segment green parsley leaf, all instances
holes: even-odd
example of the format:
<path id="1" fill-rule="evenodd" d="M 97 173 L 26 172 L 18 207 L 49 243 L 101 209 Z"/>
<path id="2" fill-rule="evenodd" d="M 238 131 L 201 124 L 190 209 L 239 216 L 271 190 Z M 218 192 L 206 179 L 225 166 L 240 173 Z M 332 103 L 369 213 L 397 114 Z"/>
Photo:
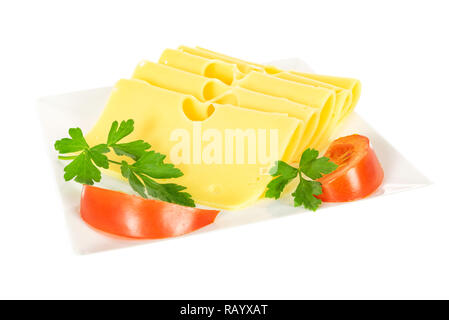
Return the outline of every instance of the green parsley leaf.
<path id="1" fill-rule="evenodd" d="M 338 166 L 334 163 L 329 161 L 329 158 L 325 157 L 318 158 L 318 151 L 313 149 L 308 149 L 303 152 L 300 162 L 300 167 L 302 172 L 308 177 L 314 180 L 321 178 L 325 174 L 333 172 Z"/>
<path id="2" fill-rule="evenodd" d="M 322 201 L 313 195 L 319 195 L 322 193 L 321 182 L 315 181 L 307 180 L 301 177 L 300 182 L 295 191 L 291 194 L 294 198 L 294 205 L 295 207 L 303 205 L 307 209 L 314 211 L 321 205 Z"/>
<path id="3" fill-rule="evenodd" d="M 149 196 L 159 199 L 163 201 L 169 202 L 191 207 L 195 207 L 195 203 L 192 199 L 190 194 L 182 191 L 187 189 L 183 186 L 172 183 L 161 184 L 150 178 L 133 165 L 129 165 L 126 161 L 122 161 L 121 168 L 122 175 L 127 178 L 132 188 L 143 197 L 147 198 L 146 190 Z"/>
<path id="4" fill-rule="evenodd" d="M 132 167 L 128 165 L 127 161 L 122 161 L 121 166 L 121 172 L 124 177 L 127 178 L 133 190 L 134 190 L 140 195 L 145 198 L 147 198 L 147 196 L 145 193 L 145 188 L 143 184 L 138 178 L 133 171 Z"/>
<path id="5" fill-rule="evenodd" d="M 130 119 L 126 121 L 122 121 L 119 127 L 118 121 L 114 121 L 111 126 L 108 136 L 107 144 L 110 146 L 117 143 L 119 141 L 130 134 L 134 129 L 134 120 Z"/>
<path id="6" fill-rule="evenodd" d="M 293 167 L 282 161 L 277 161 L 275 166 L 270 170 L 270 174 L 276 178 L 268 183 L 265 197 L 278 199 L 282 193 L 287 184 L 295 178 L 299 173 L 300 181 L 296 189 L 292 194 L 295 206 L 303 206 L 307 209 L 315 211 L 321 205 L 322 201 L 314 196 L 322 194 L 321 183 L 313 180 L 321 178 L 324 174 L 332 173 L 338 166 L 334 163 L 329 161 L 329 158 L 324 157 L 318 158 L 319 154 L 317 150 L 309 148 L 303 152 L 300 161 L 299 168 Z M 304 178 L 309 177 L 311 180 Z"/>
<path id="7" fill-rule="evenodd" d="M 120 165 L 121 174 L 129 181 L 131 188 L 144 198 L 151 196 L 161 200 L 186 206 L 194 207 L 195 203 L 188 192 L 181 192 L 187 189 L 183 186 L 172 183 L 161 184 L 152 179 L 165 179 L 181 177 L 183 173 L 171 163 L 164 163 L 166 156 L 154 151 L 148 151 L 152 146 L 141 139 L 124 143 L 117 143 L 134 131 L 134 121 L 131 119 L 123 122 L 113 121 L 108 134 L 107 143 L 90 147 L 87 143 L 80 128 L 73 128 L 69 129 L 70 138 L 64 138 L 55 142 L 55 149 L 61 154 L 74 153 L 78 154 L 58 157 L 64 160 L 72 160 L 64 169 L 66 182 L 73 179 L 77 182 L 91 185 L 101 180 L 101 172 L 99 168 L 108 169 L 110 162 Z M 110 152 L 110 147 L 117 155 L 129 157 L 136 162 L 130 164 L 124 160 L 120 163 L 109 159 L 106 154 Z"/>
<path id="8" fill-rule="evenodd" d="M 90 156 L 88 152 L 85 151 L 80 154 L 68 165 L 64 169 L 65 173 L 63 178 L 67 181 L 71 180 L 75 177 L 75 181 L 84 184 L 93 185 L 94 181 L 99 182 L 101 178 L 101 173 L 99 169 L 93 164 Z"/>
<path id="9" fill-rule="evenodd" d="M 145 151 L 151 147 L 151 145 L 147 143 L 142 140 L 136 140 L 138 141 L 127 142 L 129 143 L 113 144 L 111 146 L 112 148 L 117 155 L 122 155 L 127 156 L 135 160 L 139 159 L 145 152 Z"/>
<path id="10" fill-rule="evenodd" d="M 141 156 L 132 166 L 139 172 L 149 176 L 153 178 L 160 179 L 176 178 L 181 176 L 184 174 L 172 164 L 166 163 L 163 162 L 166 156 L 161 154 L 154 151 L 148 151 Z"/>
<path id="11" fill-rule="evenodd" d="M 97 166 L 107 169 L 109 168 L 109 162 L 107 157 L 102 153 L 107 153 L 110 151 L 106 144 L 101 144 L 91 148 L 87 151 L 89 154 L 91 158 Z"/>
<path id="12" fill-rule="evenodd" d="M 168 163 L 163 163 L 166 156 L 154 151 L 146 151 L 134 164 L 130 165 L 123 160 L 121 168 L 122 175 L 129 180 L 131 187 L 143 197 L 147 197 L 145 189 L 148 195 L 161 200 L 186 206 L 194 207 L 195 205 L 189 193 L 181 192 L 187 188 L 173 183 L 161 184 L 151 178 L 162 179 L 175 178 L 183 175 L 183 173 L 172 165 Z"/>
<path id="13" fill-rule="evenodd" d="M 295 178 L 298 174 L 298 169 L 293 167 L 282 161 L 277 161 L 275 165 L 271 168 L 269 173 L 276 178 L 271 181 L 267 186 L 267 190 L 264 197 L 278 199 L 286 185 Z"/>
<path id="14" fill-rule="evenodd" d="M 309 148 L 305 150 L 302 155 L 300 161 L 300 167 L 306 166 L 311 162 L 318 158 L 319 153 L 318 151 L 314 149 Z"/>
<path id="15" fill-rule="evenodd" d="M 122 121 L 119 126 L 118 121 L 113 122 L 109 131 L 107 145 L 111 147 L 117 155 L 121 155 L 130 157 L 134 160 L 139 159 L 151 145 L 147 143 L 142 140 L 138 140 L 130 142 L 124 143 L 116 143 L 130 134 L 134 129 L 134 121 L 130 118 L 128 121 Z"/>
<path id="16" fill-rule="evenodd" d="M 56 141 L 54 145 L 55 149 L 60 152 L 59 153 L 63 154 L 77 152 L 85 149 L 89 147 L 86 141 L 83 136 L 82 130 L 79 128 L 69 128 L 69 134 L 72 138 L 64 138 Z"/>
<path id="17" fill-rule="evenodd" d="M 90 148 L 86 141 L 80 128 L 73 128 L 69 129 L 69 138 L 64 138 L 56 141 L 54 147 L 61 154 L 72 153 L 82 151 L 81 153 L 75 156 L 66 157 L 69 159 L 73 159 L 70 164 L 64 168 L 64 179 L 68 181 L 73 179 L 77 182 L 85 184 L 91 185 L 95 182 L 99 182 L 101 178 L 101 173 L 94 163 L 98 166 L 108 168 L 109 164 L 106 157 L 102 154 L 109 151 L 105 145 L 100 145 Z"/>
<path id="18" fill-rule="evenodd" d="M 145 185 L 148 194 L 153 197 L 157 198 L 164 201 L 190 207 L 195 207 L 195 204 L 189 193 L 185 192 L 180 192 L 186 189 L 186 187 L 176 184 L 170 183 L 164 184 L 160 184 L 156 182 L 152 179 L 144 175 L 140 175 L 140 177 L 143 181 Z"/>

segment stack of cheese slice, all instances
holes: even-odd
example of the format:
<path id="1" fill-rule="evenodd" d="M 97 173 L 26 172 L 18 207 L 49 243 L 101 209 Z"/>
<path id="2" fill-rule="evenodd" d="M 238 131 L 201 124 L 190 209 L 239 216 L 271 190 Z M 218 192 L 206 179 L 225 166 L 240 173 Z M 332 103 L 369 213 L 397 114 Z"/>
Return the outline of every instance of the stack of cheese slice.
<path id="1" fill-rule="evenodd" d="M 173 162 L 185 175 L 176 179 L 176 183 L 184 185 L 197 203 L 224 209 L 237 209 L 252 203 L 262 196 L 271 176 L 267 173 L 274 161 L 298 162 L 302 152 L 308 147 L 318 148 L 322 152 L 340 123 L 351 113 L 360 95 L 360 82 L 354 79 L 316 75 L 280 70 L 274 67 L 252 63 L 200 48 L 182 47 L 177 50 L 165 49 L 158 63 L 145 61 L 139 64 L 130 80 L 121 80 L 116 84 L 102 115 L 87 136 L 87 141 L 91 144 L 101 143 L 107 139 L 108 129 L 113 121 L 135 119 L 135 130 L 123 142 L 139 139 L 149 142 L 155 150 L 168 156 L 166 161 Z M 110 171 L 119 173 L 119 166 L 111 166 Z M 116 156 L 115 160 L 120 161 L 122 157 Z"/>

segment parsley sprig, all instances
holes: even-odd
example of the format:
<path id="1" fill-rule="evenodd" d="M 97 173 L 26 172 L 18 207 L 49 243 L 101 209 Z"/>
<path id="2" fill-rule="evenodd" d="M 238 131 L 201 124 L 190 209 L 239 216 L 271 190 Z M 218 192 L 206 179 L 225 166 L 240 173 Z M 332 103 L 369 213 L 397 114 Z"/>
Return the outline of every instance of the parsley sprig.
<path id="1" fill-rule="evenodd" d="M 314 196 L 321 195 L 322 191 L 321 183 L 314 180 L 321 178 L 324 174 L 328 174 L 337 169 L 338 165 L 332 162 L 326 157 L 322 157 L 318 158 L 319 153 L 317 150 L 308 148 L 304 151 L 301 157 L 299 168 L 294 167 L 282 161 L 277 161 L 274 167 L 271 168 L 269 174 L 275 177 L 267 186 L 267 190 L 265 194 L 265 198 L 271 198 L 278 199 L 286 186 L 290 182 L 299 175 L 299 183 L 292 195 L 294 198 L 294 206 L 303 206 L 307 209 L 314 211 L 321 205 L 322 201 Z"/>
<path id="2" fill-rule="evenodd" d="M 101 180 L 101 172 L 99 168 L 108 169 L 111 162 L 120 166 L 121 174 L 128 180 L 133 190 L 146 199 L 150 196 L 165 201 L 191 207 L 196 206 L 190 194 L 184 191 L 187 187 L 172 183 L 159 183 L 154 179 L 165 179 L 181 177 L 183 173 L 172 164 L 164 162 L 166 156 L 149 149 L 151 145 L 142 140 L 138 140 L 124 143 L 118 143 L 134 131 L 134 121 L 130 119 L 119 123 L 115 120 L 111 126 L 106 143 L 90 147 L 86 141 L 80 128 L 69 128 L 69 138 L 64 138 L 56 141 L 54 147 L 59 153 L 59 159 L 66 160 L 72 160 L 64 169 L 64 178 L 67 182 L 73 179 L 79 183 L 91 185 Z M 120 162 L 109 159 L 106 154 L 112 149 L 116 155 L 132 158 L 132 163 L 124 160 Z"/>

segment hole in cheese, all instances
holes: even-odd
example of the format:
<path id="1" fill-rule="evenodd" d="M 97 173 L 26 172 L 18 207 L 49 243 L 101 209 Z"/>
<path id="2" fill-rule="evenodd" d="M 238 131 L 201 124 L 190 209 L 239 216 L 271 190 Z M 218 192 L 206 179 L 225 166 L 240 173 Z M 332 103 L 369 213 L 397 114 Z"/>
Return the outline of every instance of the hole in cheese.
<path id="1" fill-rule="evenodd" d="M 216 102 L 220 104 L 229 104 L 237 106 L 240 104 L 238 104 L 238 100 L 237 98 L 234 94 L 230 93 L 228 94 L 226 94 L 219 98 Z"/>
<path id="2" fill-rule="evenodd" d="M 203 88 L 203 98 L 205 101 L 214 99 L 216 97 L 224 93 L 228 88 L 226 85 L 218 81 L 209 81 Z"/>
<path id="3" fill-rule="evenodd" d="M 185 114 L 187 118 L 193 121 L 197 121 L 202 120 L 202 118 L 197 109 L 196 106 L 195 102 L 191 99 L 188 98 L 184 100 L 182 105 L 184 114 Z"/>
<path id="4" fill-rule="evenodd" d="M 183 101 L 182 105 L 183 111 L 186 117 L 192 121 L 203 121 L 210 117 L 214 112 L 215 108 L 212 104 L 202 103 L 198 101 L 191 98 L 187 98 Z"/>
<path id="5" fill-rule="evenodd" d="M 226 84 L 231 85 L 234 80 L 234 74 L 233 69 L 230 68 L 230 65 L 225 65 L 218 62 L 211 62 L 206 68 L 204 72 L 204 76 L 210 78 L 215 78 L 220 80 Z"/>
<path id="6" fill-rule="evenodd" d="M 215 109 L 215 107 L 211 104 L 207 107 L 206 111 L 207 109 L 207 117 L 209 117 L 214 113 Z"/>

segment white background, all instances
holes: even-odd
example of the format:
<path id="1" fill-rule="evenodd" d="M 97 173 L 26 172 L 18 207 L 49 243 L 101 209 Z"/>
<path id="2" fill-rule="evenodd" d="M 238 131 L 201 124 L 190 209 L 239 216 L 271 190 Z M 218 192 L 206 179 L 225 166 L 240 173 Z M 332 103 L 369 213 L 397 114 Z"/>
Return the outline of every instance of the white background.
<path id="1" fill-rule="evenodd" d="M 449 172 L 448 131 L 449 85 L 448 10 L 446 1 L 221 1 L 4 1 L 0 3 L 0 83 L 1 133 L 0 298 L 449 298 L 449 221 L 447 205 Z M 357 111 L 434 182 L 432 186 L 400 194 L 346 205 L 315 213 L 309 213 L 221 231 L 92 255 L 78 256 L 72 252 L 52 171 L 44 150 L 41 128 L 36 115 L 35 99 L 42 96 L 111 85 L 119 78 L 129 76 L 137 63 L 143 59 L 156 60 L 165 47 L 174 48 L 181 44 L 196 45 L 259 62 L 292 57 L 304 58 L 317 72 L 356 77 L 363 81 L 363 92 Z"/>

